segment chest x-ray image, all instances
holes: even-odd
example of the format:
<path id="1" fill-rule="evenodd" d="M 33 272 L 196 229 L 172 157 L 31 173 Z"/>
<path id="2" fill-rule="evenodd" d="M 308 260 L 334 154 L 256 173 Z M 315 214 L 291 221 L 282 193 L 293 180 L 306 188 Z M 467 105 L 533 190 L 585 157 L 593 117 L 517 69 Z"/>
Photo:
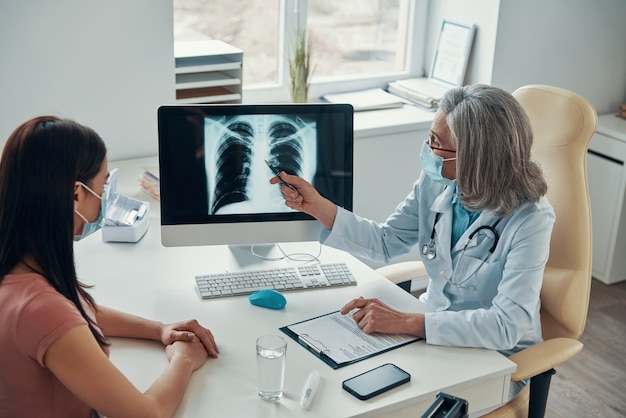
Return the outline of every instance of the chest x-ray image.
<path id="1" fill-rule="evenodd" d="M 281 171 L 297 175 L 312 183 L 317 170 L 317 140 L 316 121 L 297 116 L 262 114 L 264 115 L 236 115 L 205 118 L 205 163 L 207 174 L 207 190 L 209 214 L 277 213 L 294 211 L 284 205 L 280 187 L 269 183 L 269 179 L 275 175 L 265 162 Z"/>

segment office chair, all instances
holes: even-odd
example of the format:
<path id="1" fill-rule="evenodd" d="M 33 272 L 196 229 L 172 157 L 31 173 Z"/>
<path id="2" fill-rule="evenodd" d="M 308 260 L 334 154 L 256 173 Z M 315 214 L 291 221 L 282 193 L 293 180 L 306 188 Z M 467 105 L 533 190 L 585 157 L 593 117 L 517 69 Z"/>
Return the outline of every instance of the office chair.
<path id="1" fill-rule="evenodd" d="M 518 89 L 513 94 L 527 112 L 534 132 L 533 157 L 542 167 L 548 186 L 548 198 L 555 210 L 556 218 L 551 238 L 550 253 L 545 270 L 541 293 L 541 318 L 544 341 L 508 357 L 518 365 L 512 376 L 513 382 L 531 378 L 531 383 L 513 400 L 488 414 L 487 417 L 544 417 L 551 376 L 555 373 L 554 368 L 573 357 L 582 350 L 583 344 L 578 340 L 583 332 L 587 315 L 591 282 L 591 268 L 592 246 L 590 201 L 587 182 L 586 156 L 588 145 L 597 125 L 597 115 L 593 106 L 581 96 L 565 89 L 544 85 L 528 85 Z M 412 261 L 380 267 L 377 271 L 395 283 L 400 283 L 427 274 L 422 263 Z"/>

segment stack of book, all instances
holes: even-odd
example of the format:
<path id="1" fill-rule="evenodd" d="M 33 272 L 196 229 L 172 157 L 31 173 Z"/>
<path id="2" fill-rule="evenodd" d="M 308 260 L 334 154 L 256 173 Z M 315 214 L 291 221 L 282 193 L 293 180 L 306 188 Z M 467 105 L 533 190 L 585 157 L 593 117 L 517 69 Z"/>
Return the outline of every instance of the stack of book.
<path id="1" fill-rule="evenodd" d="M 383 109 L 402 107 L 405 102 L 403 99 L 387 92 L 380 88 L 375 88 L 364 90 L 344 93 L 330 94 L 321 97 L 329 103 L 346 103 L 352 105 L 355 111 L 359 111 Z"/>
<path id="2" fill-rule="evenodd" d="M 422 78 L 412 78 L 394 81 L 388 84 L 388 90 L 395 95 L 410 101 L 427 109 L 436 110 L 443 95 L 450 87 L 438 83 L 428 78 L 424 77 Z"/>
<path id="3" fill-rule="evenodd" d="M 159 171 L 157 167 L 145 167 L 138 180 L 140 187 L 143 191 L 147 193 L 157 200 L 161 199 L 160 198 L 160 186 Z"/>

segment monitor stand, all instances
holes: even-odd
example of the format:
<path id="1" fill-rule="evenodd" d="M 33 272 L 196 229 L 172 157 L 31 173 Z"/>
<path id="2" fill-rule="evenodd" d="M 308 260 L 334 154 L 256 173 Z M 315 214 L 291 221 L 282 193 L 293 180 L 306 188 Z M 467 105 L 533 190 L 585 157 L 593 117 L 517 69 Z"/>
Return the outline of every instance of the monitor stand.
<path id="1" fill-rule="evenodd" d="M 228 245 L 229 250 L 239 268 L 248 270 L 265 269 L 275 267 L 284 267 L 280 262 L 284 257 L 284 255 L 277 245 L 272 243 L 272 244 L 233 245 Z"/>

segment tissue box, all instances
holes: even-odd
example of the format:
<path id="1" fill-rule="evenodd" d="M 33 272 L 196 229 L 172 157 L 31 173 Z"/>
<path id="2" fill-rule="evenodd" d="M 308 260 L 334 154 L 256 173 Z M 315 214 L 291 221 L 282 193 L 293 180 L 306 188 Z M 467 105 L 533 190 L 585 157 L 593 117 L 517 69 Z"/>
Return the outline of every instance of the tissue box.
<path id="1" fill-rule="evenodd" d="M 106 242 L 136 242 L 140 240 L 146 232 L 150 224 L 149 210 L 150 208 L 149 202 L 142 201 L 134 199 L 121 195 L 116 192 L 117 179 L 118 175 L 117 168 L 111 172 L 106 188 L 107 202 L 106 215 L 102 229 L 102 239 Z"/>

